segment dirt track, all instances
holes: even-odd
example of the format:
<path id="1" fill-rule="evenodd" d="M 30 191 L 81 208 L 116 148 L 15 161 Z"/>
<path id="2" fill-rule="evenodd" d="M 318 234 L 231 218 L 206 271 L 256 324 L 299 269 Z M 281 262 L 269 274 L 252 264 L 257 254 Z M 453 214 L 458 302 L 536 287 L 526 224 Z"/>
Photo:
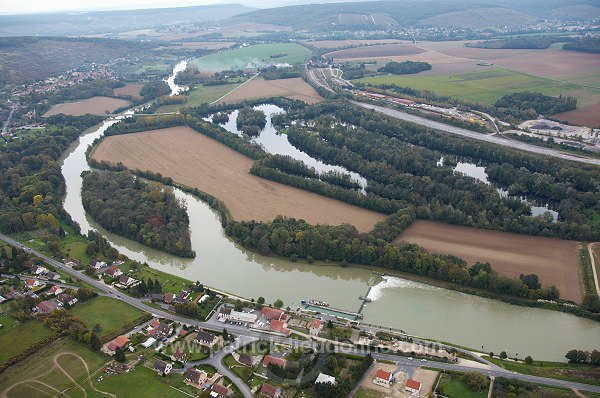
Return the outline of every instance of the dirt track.
<path id="1" fill-rule="evenodd" d="M 266 80 L 258 77 L 248 82 L 226 96 L 219 102 L 226 103 L 235 103 L 250 99 L 282 96 L 303 101 L 309 104 L 313 104 L 321 101 L 322 97 L 318 94 L 314 88 L 300 78 L 296 78 L 272 80 Z"/>
<path id="2" fill-rule="evenodd" d="M 455 255 L 464 259 L 471 265 L 477 262 L 489 262 L 493 268 L 501 275 L 508 277 L 517 277 L 521 274 L 527 274 L 534 273 L 538 275 L 543 286 L 556 285 L 560 291 L 562 298 L 581 303 L 580 279 L 578 271 L 577 254 L 579 246 L 579 242 L 522 235 L 451 225 L 419 220 L 415 222 L 397 238 L 395 242 L 405 241 L 417 244 L 432 252 Z"/>
<path id="3" fill-rule="evenodd" d="M 104 140 L 93 153 L 93 159 L 116 163 L 121 162 L 129 168 L 159 172 L 164 176 L 170 176 L 176 181 L 189 186 L 195 187 L 222 200 L 236 220 L 251 220 L 270 221 L 279 215 L 304 219 L 312 224 L 322 224 L 337 225 L 344 223 L 352 224 L 361 231 L 368 231 L 379 221 L 385 219 L 384 215 L 305 191 L 257 177 L 248 173 L 253 161 L 233 150 L 187 127 L 172 128 L 111 137 Z"/>
<path id="4" fill-rule="evenodd" d="M 130 102 L 126 100 L 114 98 L 97 96 L 87 99 L 74 102 L 64 103 L 55 105 L 47 112 L 42 116 L 46 117 L 58 114 L 62 114 L 76 116 L 80 116 L 85 114 L 104 115 L 107 110 L 110 114 L 117 109 L 126 106 L 130 104 Z"/>

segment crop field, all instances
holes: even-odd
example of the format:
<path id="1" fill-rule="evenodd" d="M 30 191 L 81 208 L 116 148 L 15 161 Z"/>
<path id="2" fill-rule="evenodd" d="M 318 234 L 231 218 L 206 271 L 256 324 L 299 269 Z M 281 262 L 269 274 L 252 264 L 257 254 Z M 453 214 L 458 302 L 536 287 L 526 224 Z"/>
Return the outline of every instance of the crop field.
<path id="1" fill-rule="evenodd" d="M 521 274 L 537 274 L 543 287 L 554 285 L 560 290 L 561 298 L 578 302 L 582 301 L 578 271 L 577 255 L 579 248 L 579 242 L 514 234 L 468 227 L 451 225 L 419 220 L 415 222 L 397 238 L 396 242 L 405 241 L 419 245 L 432 252 L 455 255 L 464 259 L 470 266 L 477 262 L 489 262 L 494 270 L 500 275 L 508 277 L 517 277 Z"/>
<path id="2" fill-rule="evenodd" d="M 94 330 L 97 324 L 101 327 L 97 334 L 103 342 L 107 336 L 111 336 L 120 331 L 140 321 L 145 317 L 145 313 L 121 301 L 107 297 L 102 296 L 98 296 L 85 303 L 80 303 L 75 306 L 69 311 L 74 315 L 80 318 L 90 330 Z"/>
<path id="3" fill-rule="evenodd" d="M 94 390 L 88 377 L 99 369 L 106 361 L 102 355 L 92 351 L 82 344 L 67 338 L 62 338 L 50 344 L 31 356 L 6 370 L 0 379 L 0 397 L 7 398 L 18 398 L 22 397 L 35 398 L 44 398 L 50 396 L 68 396 L 75 397 L 88 396 L 84 391 L 88 391 L 95 396 L 105 396 L 99 390 Z"/>
<path id="4" fill-rule="evenodd" d="M 96 96 L 88 99 L 73 102 L 63 103 L 55 105 L 47 112 L 42 116 L 46 117 L 62 113 L 66 115 L 79 116 L 86 114 L 103 115 L 114 111 L 119 108 L 129 105 L 129 101 L 122 99 Z"/>
<path id="5" fill-rule="evenodd" d="M 164 105 L 158 108 L 157 112 L 171 112 L 179 110 L 186 107 L 194 107 L 199 106 L 204 103 L 211 103 L 215 101 L 233 90 L 242 83 L 233 83 L 224 85 L 206 86 L 198 85 L 192 90 L 185 93 L 188 98 L 187 102 L 182 104 Z"/>
<path id="6" fill-rule="evenodd" d="M 189 41 L 185 41 L 180 43 L 182 48 L 197 49 L 201 49 L 218 50 L 228 48 L 237 43 L 234 42 L 212 42 L 208 41 L 204 42 Z"/>
<path id="7" fill-rule="evenodd" d="M 301 100 L 309 104 L 313 104 L 322 100 L 322 98 L 313 87 L 308 84 L 301 78 L 296 78 L 272 80 L 265 80 L 261 78 L 255 78 L 245 84 L 238 89 L 225 96 L 220 102 L 227 103 L 235 103 L 250 99 L 274 97 L 284 97 Z"/>
<path id="8" fill-rule="evenodd" d="M 117 96 L 132 96 L 138 98 L 140 97 L 140 91 L 144 84 L 140 84 L 133 83 L 129 84 L 128 84 L 123 87 L 117 88 L 113 90 L 113 94 Z"/>
<path id="9" fill-rule="evenodd" d="M 17 323 L 11 317 L 4 315 L 0 315 L 0 322 L 3 326 L 0 329 L 0 347 L 3 347 L 0 351 L 0 363 L 4 363 L 30 346 L 43 339 L 51 335 L 51 331 L 40 322 L 34 320 L 23 323 Z"/>
<path id="10" fill-rule="evenodd" d="M 121 162 L 128 168 L 158 172 L 188 186 L 195 187 L 222 200 L 236 220 L 251 220 L 270 221 L 279 215 L 304 219 L 311 224 L 323 224 L 336 225 L 347 223 L 354 225 L 361 231 L 371 230 L 375 223 L 384 219 L 384 215 L 305 191 L 257 177 L 249 173 L 253 161 L 228 147 L 187 127 L 177 127 L 166 129 L 109 137 L 102 142 L 93 153 L 93 159 L 115 163 Z"/>
<path id="11" fill-rule="evenodd" d="M 221 52 L 194 59 L 192 62 L 202 71 L 210 71 L 214 72 L 231 69 L 243 69 L 250 63 L 256 67 L 260 67 L 275 64 L 290 64 L 301 63 L 309 57 L 310 51 L 306 48 L 300 45 L 292 43 L 284 43 L 282 44 L 259 44 Z M 275 56 L 275 58 L 270 57 Z"/>
<path id="12" fill-rule="evenodd" d="M 511 93 L 523 91 L 525 86 L 528 90 L 556 96 L 563 94 L 567 91 L 575 89 L 576 85 L 563 84 L 553 80 L 531 76 L 505 69 L 494 68 L 474 72 L 455 75 L 420 75 L 406 76 L 392 75 L 361 79 L 361 82 L 373 84 L 394 84 L 422 90 L 429 90 L 441 95 L 450 96 L 473 102 L 477 102 L 485 104 L 492 104 L 503 96 Z"/>
<path id="13" fill-rule="evenodd" d="M 313 46 L 317 48 L 329 48 L 333 49 L 353 46 L 363 46 L 379 44 L 387 44 L 402 43 L 403 41 L 395 39 L 373 39 L 371 40 L 368 39 L 364 40 L 329 40 L 309 41 L 305 44 Z"/>

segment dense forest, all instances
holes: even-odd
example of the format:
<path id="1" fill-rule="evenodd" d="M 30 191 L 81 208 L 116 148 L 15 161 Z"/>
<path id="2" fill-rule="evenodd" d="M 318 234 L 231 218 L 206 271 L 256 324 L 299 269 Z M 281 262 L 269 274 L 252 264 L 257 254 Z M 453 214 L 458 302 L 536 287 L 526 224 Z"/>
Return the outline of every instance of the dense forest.
<path id="1" fill-rule="evenodd" d="M 21 139 L 11 141 L 1 146 L 0 155 L 0 232 L 11 233 L 40 228 L 46 228 L 56 234 L 62 234 L 62 229 L 58 220 L 68 218 L 62 207 L 62 199 L 65 187 L 58 160 L 60 156 L 84 129 L 100 122 L 103 117 L 88 115 L 79 117 L 56 115 L 46 119 L 47 126 L 43 133 L 34 137 L 25 136 Z"/>
<path id="2" fill-rule="evenodd" d="M 184 204 L 177 199 L 171 189 L 157 183 L 146 183 L 137 178 L 130 172 L 126 171 L 122 172 L 94 171 L 85 175 L 82 188 L 82 202 L 87 212 L 105 228 L 110 231 L 142 243 L 148 246 L 183 257 L 194 257 L 195 254 L 191 248 L 189 225 L 189 218 Z"/>
<path id="3" fill-rule="evenodd" d="M 555 97 L 544 95 L 540 93 L 530 92 L 520 92 L 506 95 L 494 103 L 498 114 L 508 114 L 520 119 L 536 119 L 539 115 L 550 116 L 559 113 L 576 109 L 577 103 L 577 99 L 569 96 L 563 97 L 564 96 Z"/>
<path id="4" fill-rule="evenodd" d="M 266 116 L 264 112 L 259 110 L 256 110 L 250 107 L 244 107 L 239 110 L 238 116 L 236 122 L 236 128 L 251 137 L 259 135 L 261 130 L 265 128 L 266 122 Z"/>
<path id="5" fill-rule="evenodd" d="M 600 37 L 585 37 L 573 42 L 567 43 L 563 46 L 563 49 L 568 50 L 586 52 L 593 53 L 597 54 L 600 53 Z"/>
<path id="6" fill-rule="evenodd" d="M 537 36 L 512 37 L 504 39 L 487 40 L 482 42 L 468 43 L 465 45 L 469 47 L 491 49 L 545 49 L 556 43 L 574 42 L 578 39 L 571 37 L 547 35 L 539 35 Z"/>
<path id="7" fill-rule="evenodd" d="M 378 71 L 381 72 L 399 75 L 406 74 L 413 74 L 432 69 L 432 65 L 426 62 L 418 62 L 412 61 L 396 62 L 392 61 L 387 63 L 384 67 L 379 68 Z"/>

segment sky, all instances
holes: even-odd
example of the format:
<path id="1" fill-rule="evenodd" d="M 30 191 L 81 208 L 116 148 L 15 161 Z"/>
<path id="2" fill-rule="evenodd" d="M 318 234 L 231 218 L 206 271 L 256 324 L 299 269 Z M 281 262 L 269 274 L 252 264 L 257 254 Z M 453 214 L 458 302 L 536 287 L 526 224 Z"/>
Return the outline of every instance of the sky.
<path id="1" fill-rule="evenodd" d="M 275 5 L 278 1 L 270 0 L 173 0 L 98 0 L 23 0 L 19 1 L 11 0 L 0 0 L 0 14 L 9 14 L 43 12 L 60 12 L 76 10 L 100 10 L 123 9 L 151 8 L 174 7 L 182 6 L 203 5 L 223 3 L 237 3 L 249 6 L 262 7 Z"/>

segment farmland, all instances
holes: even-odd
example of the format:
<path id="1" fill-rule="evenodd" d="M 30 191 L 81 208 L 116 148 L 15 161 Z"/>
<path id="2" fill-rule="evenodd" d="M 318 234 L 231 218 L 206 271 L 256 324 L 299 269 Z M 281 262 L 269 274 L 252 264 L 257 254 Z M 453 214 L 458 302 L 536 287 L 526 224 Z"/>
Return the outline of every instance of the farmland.
<path id="1" fill-rule="evenodd" d="M 140 84 L 130 83 L 122 87 L 114 89 L 113 94 L 116 96 L 130 96 L 138 98 L 140 97 L 140 91 L 143 86 L 144 85 Z"/>
<path id="2" fill-rule="evenodd" d="M 106 297 L 100 296 L 92 299 L 89 302 L 76 305 L 71 311 L 75 316 L 79 317 L 90 330 L 94 330 L 96 325 L 100 326 L 98 333 L 99 337 L 103 340 L 108 336 L 112 336 L 117 332 L 122 332 L 125 328 L 133 326 L 133 323 L 139 322 L 145 315 L 143 312 L 121 301 Z"/>
<path id="3" fill-rule="evenodd" d="M 90 385 L 87 379 L 90 373 L 95 372 L 106 361 L 103 356 L 92 351 L 82 344 L 63 337 L 43 348 L 35 354 L 8 369 L 2 376 L 0 380 L 0 395 L 7 398 L 26 397 L 34 398 L 52 396 L 64 390 L 73 390 L 76 395 L 82 387 L 89 389 Z"/>
<path id="4" fill-rule="evenodd" d="M 406 42 L 401 44 L 384 44 L 378 45 L 357 47 L 335 51 L 327 54 L 328 57 L 332 57 L 337 60 L 367 58 L 374 58 L 398 56 L 417 55 L 426 51 Z"/>
<path id="5" fill-rule="evenodd" d="M 54 105 L 49 111 L 44 114 L 45 117 L 61 114 L 76 116 L 87 114 L 103 115 L 107 113 L 111 113 L 115 110 L 130 104 L 128 100 L 106 97 L 93 97 L 88 99 Z"/>
<path id="6" fill-rule="evenodd" d="M 574 90 L 578 86 L 561 83 L 550 79 L 540 78 L 505 69 L 495 68 L 480 71 L 454 75 L 401 76 L 393 75 L 361 79 L 361 82 L 371 84 L 395 84 L 399 86 L 405 86 L 421 90 L 430 90 L 439 95 L 450 96 L 473 102 L 492 104 L 506 94 L 523 91 L 524 86 L 530 91 L 540 92 L 544 94 L 557 96 L 565 93 L 565 90 Z"/>
<path id="7" fill-rule="evenodd" d="M 13 319 L 6 315 L 0 315 L 0 322 L 3 326 L 0 329 L 0 346 L 3 348 L 0 351 L 0 363 L 4 363 L 9 359 L 23 351 L 28 347 L 43 339 L 51 334 L 50 330 L 37 321 L 31 321 L 24 323 L 16 323 Z"/>
<path id="8" fill-rule="evenodd" d="M 282 44 L 258 44 L 232 50 L 219 52 L 195 59 L 192 62 L 202 71 L 209 71 L 213 72 L 231 69 L 244 69 L 249 63 L 259 67 L 264 65 L 277 64 L 289 64 L 300 63 L 307 59 L 310 54 L 309 50 L 301 45 L 290 43 L 284 43 Z"/>
<path id="9" fill-rule="evenodd" d="M 198 106 L 204 103 L 211 103 L 215 101 L 239 86 L 242 83 L 231 83 L 231 84 L 208 86 L 198 85 L 192 90 L 185 93 L 188 99 L 184 104 L 164 105 L 159 108 L 157 112 L 171 112 L 176 111 L 185 107 L 193 107 Z"/>
<path id="10" fill-rule="evenodd" d="M 578 242 L 539 237 L 527 236 L 460 226 L 449 225 L 427 221 L 416 221 L 397 238 L 396 242 L 405 241 L 419 245 L 432 252 L 450 254 L 463 258 L 470 266 L 476 262 L 489 262 L 494 270 L 500 275 L 508 277 L 517 277 L 521 274 L 528 274 L 533 273 L 538 275 L 542 286 L 546 287 L 552 285 L 557 286 L 561 294 L 561 298 L 581 303 L 581 295 L 577 261 Z"/>
<path id="11" fill-rule="evenodd" d="M 322 100 L 322 99 L 315 89 L 307 83 L 301 78 L 296 78 L 272 80 L 265 80 L 261 78 L 256 78 L 229 94 L 223 98 L 220 102 L 227 103 L 235 103 L 250 99 L 264 98 L 281 96 L 289 98 L 301 100 L 309 104 L 313 104 Z"/>
<path id="12" fill-rule="evenodd" d="M 371 230 L 375 223 L 384 219 L 383 215 L 305 191 L 260 178 L 250 174 L 252 160 L 229 148 L 187 127 L 178 127 L 166 129 L 111 137 L 106 139 L 98 146 L 93 154 L 93 159 L 115 163 L 121 162 L 130 169 L 148 170 L 172 177 L 175 181 L 204 191 L 222 200 L 236 220 L 251 220 L 270 221 L 279 215 L 301 218 L 312 224 L 322 224 L 337 225 L 344 223 L 352 224 L 362 231 Z"/>

